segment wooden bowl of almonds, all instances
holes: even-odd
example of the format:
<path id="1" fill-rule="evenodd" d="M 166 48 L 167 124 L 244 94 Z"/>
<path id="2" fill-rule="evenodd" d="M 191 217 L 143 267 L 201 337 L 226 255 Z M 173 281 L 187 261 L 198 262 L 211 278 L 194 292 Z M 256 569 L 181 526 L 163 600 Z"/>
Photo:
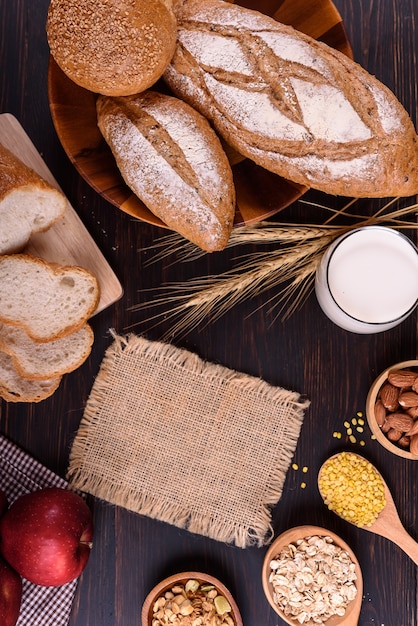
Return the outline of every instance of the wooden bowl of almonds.
<path id="1" fill-rule="evenodd" d="M 243 622 L 237 605 L 230 592 L 220 580 L 208 574 L 192 571 L 175 574 L 161 581 L 150 591 L 145 600 L 142 609 L 142 626 L 191 626 L 243 626 Z"/>
<path id="2" fill-rule="evenodd" d="M 270 546 L 265 556 L 262 571 L 262 583 L 267 600 L 276 613 L 288 624 L 294 626 L 298 625 L 311 626 L 324 623 L 328 626 L 357 626 L 362 602 L 363 584 L 362 574 L 358 560 L 350 548 L 338 535 L 324 528 L 307 525 L 292 528 L 281 534 Z"/>
<path id="3" fill-rule="evenodd" d="M 418 360 L 410 360 L 398 363 L 388 368 L 379 375 L 370 388 L 366 402 L 366 415 L 371 430 L 381 445 L 391 452 L 401 457 L 413 460 L 418 460 Z"/>

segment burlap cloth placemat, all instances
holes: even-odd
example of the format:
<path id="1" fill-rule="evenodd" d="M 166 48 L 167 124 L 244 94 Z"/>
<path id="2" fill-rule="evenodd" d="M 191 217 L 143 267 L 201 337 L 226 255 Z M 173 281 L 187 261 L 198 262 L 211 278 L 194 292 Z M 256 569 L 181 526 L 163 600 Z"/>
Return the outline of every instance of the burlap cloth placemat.
<path id="1" fill-rule="evenodd" d="M 265 381 L 201 360 L 197 355 L 165 343 L 153 342 L 135 335 L 116 336 L 107 351 L 87 402 L 84 414 L 71 450 L 68 477 L 73 486 L 108 502 L 211 538 L 243 547 L 266 544 L 271 538 L 271 509 L 280 499 L 286 474 L 296 446 L 306 408 L 310 404 L 297 393 L 269 385 Z"/>

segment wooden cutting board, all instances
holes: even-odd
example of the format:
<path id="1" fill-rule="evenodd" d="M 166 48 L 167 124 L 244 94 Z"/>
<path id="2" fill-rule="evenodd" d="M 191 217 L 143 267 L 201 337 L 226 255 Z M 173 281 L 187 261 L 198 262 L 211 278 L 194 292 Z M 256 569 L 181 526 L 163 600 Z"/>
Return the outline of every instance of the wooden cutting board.
<path id="1" fill-rule="evenodd" d="M 123 291 L 121 284 L 108 263 L 90 235 L 76 212 L 67 199 L 67 206 L 62 218 L 47 231 L 32 236 L 24 252 L 64 265 L 77 265 L 92 271 L 98 279 L 101 291 L 101 296 L 96 313 L 108 307 L 122 297 Z M 18 121 L 13 115 L 6 113 L 0 115 L 0 142 L 13 153 L 52 185 L 62 191 L 34 145 Z"/>

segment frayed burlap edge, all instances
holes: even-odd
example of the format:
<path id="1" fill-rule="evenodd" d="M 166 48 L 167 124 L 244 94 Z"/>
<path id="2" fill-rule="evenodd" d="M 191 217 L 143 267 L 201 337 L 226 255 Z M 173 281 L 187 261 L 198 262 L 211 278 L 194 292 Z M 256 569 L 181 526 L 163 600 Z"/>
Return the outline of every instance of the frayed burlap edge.
<path id="1" fill-rule="evenodd" d="M 271 524 L 271 509 L 280 500 L 287 471 L 295 451 L 303 421 L 305 410 L 310 406 L 310 401 L 301 397 L 299 393 L 272 386 L 261 379 L 242 374 L 217 364 L 208 363 L 189 351 L 177 348 L 167 343 L 149 341 L 142 337 L 132 334 L 123 337 L 110 330 L 114 341 L 106 352 L 87 404 L 70 453 L 67 477 L 73 487 L 113 504 L 186 530 L 226 543 L 232 543 L 241 548 L 245 548 L 256 545 L 260 547 L 269 543 L 274 533 Z M 231 525 L 231 521 L 193 513 L 186 507 L 161 501 L 150 495 L 141 494 L 121 484 L 116 484 L 103 475 L 86 475 L 83 470 L 83 462 L 88 443 L 89 431 L 97 421 L 111 381 L 110 373 L 115 359 L 128 352 L 146 354 L 156 362 L 169 360 L 177 366 L 203 376 L 207 379 L 223 377 L 225 381 L 236 381 L 246 392 L 268 397 L 270 401 L 277 403 L 281 402 L 291 407 L 292 419 L 288 426 L 285 440 L 281 445 L 282 466 L 269 476 L 269 485 L 257 520 L 251 520 L 251 526 Z"/>

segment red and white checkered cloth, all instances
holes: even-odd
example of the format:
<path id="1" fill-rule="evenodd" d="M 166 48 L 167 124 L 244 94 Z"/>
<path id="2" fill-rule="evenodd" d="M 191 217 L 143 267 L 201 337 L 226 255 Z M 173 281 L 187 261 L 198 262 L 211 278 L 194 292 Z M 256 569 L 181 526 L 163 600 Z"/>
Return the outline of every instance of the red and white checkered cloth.
<path id="1" fill-rule="evenodd" d="M 7 495 L 10 504 L 19 496 L 42 488 L 51 487 L 67 488 L 68 484 L 65 480 L 55 474 L 5 438 L 0 435 L 0 488 L 4 490 Z M 44 587 L 33 584 L 23 578 L 23 593 L 20 616 L 16 626 L 67 626 L 70 615 L 72 604 L 77 584 L 77 580 L 59 587 Z"/>

